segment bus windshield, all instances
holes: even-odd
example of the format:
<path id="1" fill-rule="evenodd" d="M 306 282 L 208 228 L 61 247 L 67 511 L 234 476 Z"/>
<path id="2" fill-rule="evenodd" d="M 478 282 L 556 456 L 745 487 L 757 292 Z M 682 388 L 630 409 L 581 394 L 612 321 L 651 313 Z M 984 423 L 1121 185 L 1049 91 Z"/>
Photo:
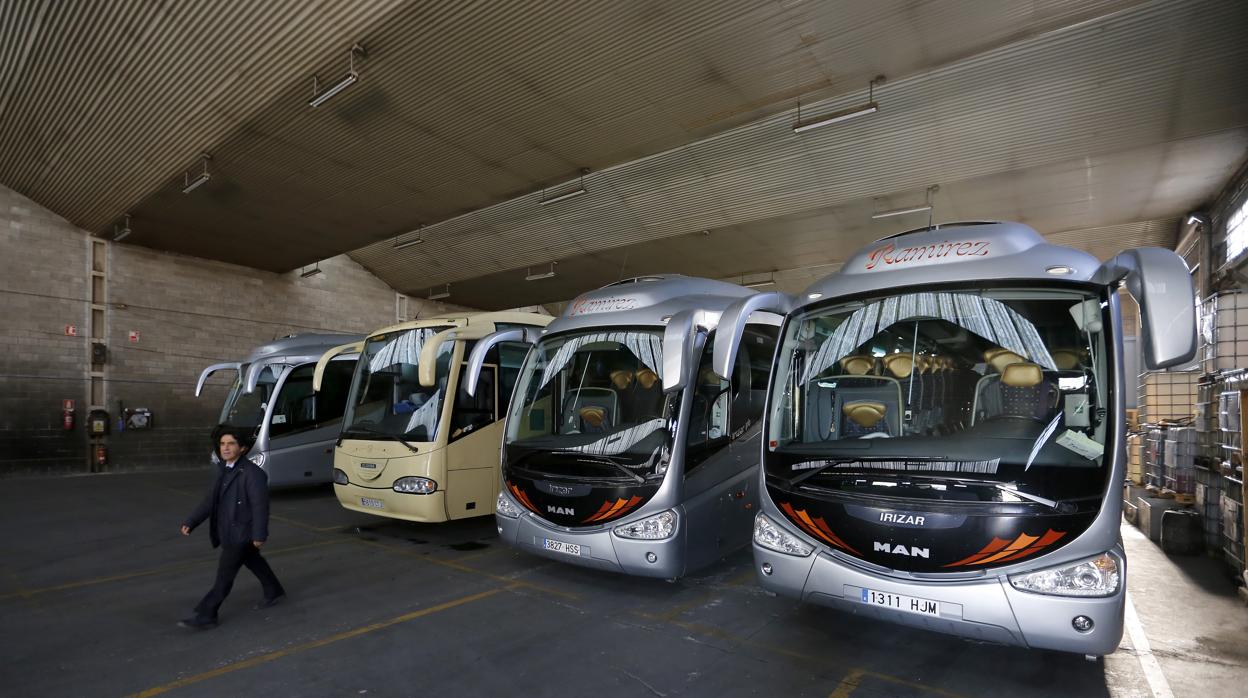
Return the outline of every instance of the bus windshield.
<path id="1" fill-rule="evenodd" d="M 426 442 L 436 440 L 446 393 L 455 341 L 446 341 L 439 347 L 436 358 L 435 386 L 425 387 L 419 383 L 418 368 L 421 351 L 433 336 L 450 327 L 428 327 L 375 335 L 367 339 L 360 358 L 345 418 L 344 437 L 369 439 L 378 436 L 400 437 L 411 441 Z"/>
<path id="2" fill-rule="evenodd" d="M 1034 494 L 1049 502 L 1100 496 L 1106 483 L 1103 455 L 1109 426 L 1118 416 L 1111 413 L 1104 327 L 1111 327 L 1106 301 L 1088 292 L 1042 289 L 903 293 L 811 310 L 790 320 L 780 349 L 770 405 L 767 474 L 793 485 L 884 496 L 991 501 L 1034 501 Z"/>
<path id="3" fill-rule="evenodd" d="M 250 393 L 244 393 L 244 382 L 248 366 L 244 365 L 240 369 L 221 412 L 220 423 L 249 428 L 259 427 L 264 420 L 265 412 L 274 390 L 281 367 L 270 365 L 261 370 L 254 390 Z"/>
<path id="4" fill-rule="evenodd" d="M 670 418 L 676 401 L 665 399 L 662 389 L 662 335 L 661 331 L 615 329 L 564 335 L 543 340 L 527 356 L 510 412 L 505 442 L 508 467 L 519 467 L 536 474 L 570 478 L 643 480 L 665 473 L 670 443 Z"/>

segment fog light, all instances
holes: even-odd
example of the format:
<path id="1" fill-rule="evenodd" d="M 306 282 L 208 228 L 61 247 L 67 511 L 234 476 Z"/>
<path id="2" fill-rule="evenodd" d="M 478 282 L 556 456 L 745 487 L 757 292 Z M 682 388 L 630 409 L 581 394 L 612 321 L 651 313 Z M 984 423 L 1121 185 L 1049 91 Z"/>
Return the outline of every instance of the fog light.
<path id="1" fill-rule="evenodd" d="M 766 562 L 762 564 L 761 569 L 764 575 L 769 576 L 773 574 L 773 568 L 770 562 Z"/>
<path id="2" fill-rule="evenodd" d="M 645 557 L 646 557 L 647 562 L 652 563 L 650 564 L 656 563 L 658 558 L 656 554 L 652 552 L 647 552 Z"/>
<path id="3" fill-rule="evenodd" d="M 1093 628 L 1094 624 L 1091 618 L 1081 615 L 1075 617 L 1072 621 L 1072 625 L 1076 631 L 1083 633 L 1090 632 Z"/>
<path id="4" fill-rule="evenodd" d="M 343 485 L 349 484 L 349 480 L 346 472 L 338 468 L 334 468 L 332 474 L 332 480 L 334 484 Z"/>

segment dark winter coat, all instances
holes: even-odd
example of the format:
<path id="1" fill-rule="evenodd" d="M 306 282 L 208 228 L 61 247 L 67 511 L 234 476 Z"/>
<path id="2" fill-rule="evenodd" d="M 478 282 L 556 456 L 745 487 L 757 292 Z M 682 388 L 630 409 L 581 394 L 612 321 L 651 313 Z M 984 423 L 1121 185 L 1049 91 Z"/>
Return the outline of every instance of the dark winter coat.
<path id="1" fill-rule="evenodd" d="M 266 472 L 245 457 L 239 459 L 233 468 L 227 468 L 224 463 L 219 465 L 219 472 L 210 491 L 183 524 L 192 530 L 208 518 L 210 521 L 210 539 L 214 548 L 220 545 L 237 545 L 268 540 L 269 496 Z"/>

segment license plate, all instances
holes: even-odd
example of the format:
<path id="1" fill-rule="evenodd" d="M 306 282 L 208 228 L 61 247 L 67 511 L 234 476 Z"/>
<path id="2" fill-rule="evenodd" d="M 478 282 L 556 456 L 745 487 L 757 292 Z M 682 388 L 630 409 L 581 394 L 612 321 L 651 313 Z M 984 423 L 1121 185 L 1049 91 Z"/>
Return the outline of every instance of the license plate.
<path id="1" fill-rule="evenodd" d="M 940 617 L 940 603 L 936 601 L 868 589 L 862 589 L 860 599 L 862 603 L 875 606 L 880 606 L 911 613 L 936 617 Z"/>
<path id="2" fill-rule="evenodd" d="M 582 555 L 581 545 L 550 539 L 544 539 L 544 549 L 571 555 L 578 556 Z"/>
<path id="3" fill-rule="evenodd" d="M 365 497 L 361 497 L 361 504 L 366 507 L 378 509 L 384 509 L 384 502 L 381 500 Z"/>

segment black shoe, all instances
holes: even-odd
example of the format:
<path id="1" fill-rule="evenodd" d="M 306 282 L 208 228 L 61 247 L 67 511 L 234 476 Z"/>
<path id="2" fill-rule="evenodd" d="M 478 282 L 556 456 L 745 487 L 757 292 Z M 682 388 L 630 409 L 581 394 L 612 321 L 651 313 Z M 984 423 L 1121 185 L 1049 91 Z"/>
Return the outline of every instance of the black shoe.
<path id="1" fill-rule="evenodd" d="M 261 610 L 273 607 L 282 601 L 286 596 L 284 592 L 274 597 L 264 599 L 259 603 L 254 606 L 254 610 Z"/>
<path id="2" fill-rule="evenodd" d="M 196 617 L 180 620 L 177 624 L 181 627 L 199 630 L 204 630 L 217 627 L 219 621 L 215 618 L 205 619 Z"/>

